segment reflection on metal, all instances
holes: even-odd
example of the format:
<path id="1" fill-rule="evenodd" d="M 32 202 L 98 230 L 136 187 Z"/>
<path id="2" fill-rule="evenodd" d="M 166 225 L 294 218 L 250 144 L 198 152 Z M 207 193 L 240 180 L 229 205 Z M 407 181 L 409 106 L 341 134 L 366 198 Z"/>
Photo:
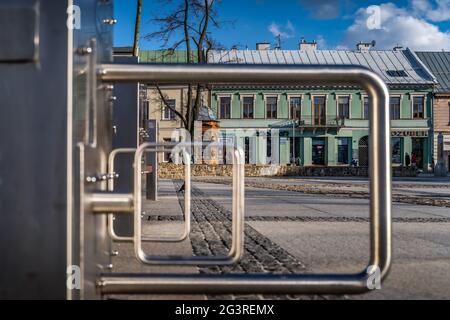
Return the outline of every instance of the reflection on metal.
<path id="1" fill-rule="evenodd" d="M 93 193 L 85 198 L 86 203 L 91 209 L 93 213 L 103 213 L 107 212 L 116 213 L 133 212 L 133 199 L 132 195 L 128 194 L 124 194 L 100 193 Z"/>
<path id="2" fill-rule="evenodd" d="M 155 256 L 146 254 L 142 248 L 142 227 L 141 223 L 142 199 L 142 184 L 141 177 L 143 153 L 148 149 L 162 147 L 165 145 L 176 147 L 180 150 L 185 150 L 203 144 L 191 143 L 165 144 L 150 143 L 144 143 L 136 150 L 134 162 L 135 177 L 134 182 L 134 201 L 135 205 L 134 210 L 134 245 L 136 257 L 144 264 L 153 265 L 226 265 L 236 263 L 242 256 L 244 249 L 244 176 L 243 155 L 242 151 L 233 145 L 227 146 L 233 149 L 233 181 L 232 185 L 233 189 L 232 208 L 232 242 L 230 250 L 227 256 L 194 256 L 190 257 L 180 256 Z"/>
<path id="3" fill-rule="evenodd" d="M 288 84 L 305 85 L 354 85 L 362 87 L 371 98 L 370 119 L 369 166 L 370 178 L 370 215 L 371 219 L 370 232 L 370 240 L 371 248 L 369 265 L 379 267 L 381 279 L 385 279 L 389 271 L 391 262 L 391 168 L 389 103 L 389 94 L 387 86 L 377 74 L 363 67 L 347 66 L 269 66 L 255 65 L 249 66 L 233 65 L 102 65 L 99 70 L 99 77 L 104 81 L 144 81 L 150 84 L 177 84 L 196 83 L 219 84 L 271 84 L 284 85 Z M 159 275 L 155 274 L 111 275 L 100 278 L 97 284 L 102 294 L 115 293 L 290 293 L 361 293 L 369 290 L 367 283 L 370 277 L 365 271 L 355 274 L 237 275 Z M 143 263 L 152 263 L 149 256 L 143 253 L 141 246 L 140 194 L 136 191 L 140 191 L 140 160 L 142 153 L 148 145 L 144 145 L 139 148 L 135 158 L 135 225 L 135 253 Z M 240 172 L 234 172 L 235 180 L 239 179 L 239 183 L 233 186 L 233 197 L 243 191 Z M 243 206 L 243 197 L 238 204 Z"/>
<path id="4" fill-rule="evenodd" d="M 185 187 L 184 217 L 185 221 L 183 234 L 179 236 L 142 236 L 142 242 L 181 242 L 188 238 L 191 230 L 191 158 L 187 152 L 183 151 L 183 158 L 185 166 Z M 114 214 L 108 214 L 108 229 L 109 235 L 113 241 L 122 242 L 133 242 L 135 237 L 126 237 L 117 235 L 114 228 Z M 118 154 L 134 154 L 137 150 L 133 148 L 122 148 L 114 150 L 110 153 L 108 162 L 110 175 L 115 172 L 115 159 Z M 108 185 L 108 190 L 113 193 L 114 190 L 114 182 L 112 179 Z M 156 148 L 148 148 L 144 151 L 148 152 L 150 151 L 156 153 Z M 164 147 L 172 149 L 171 146 L 158 145 L 164 148 Z M 163 151 L 159 150 L 160 153 L 168 150 L 165 148 Z M 110 211 L 103 211 L 104 213 Z"/>

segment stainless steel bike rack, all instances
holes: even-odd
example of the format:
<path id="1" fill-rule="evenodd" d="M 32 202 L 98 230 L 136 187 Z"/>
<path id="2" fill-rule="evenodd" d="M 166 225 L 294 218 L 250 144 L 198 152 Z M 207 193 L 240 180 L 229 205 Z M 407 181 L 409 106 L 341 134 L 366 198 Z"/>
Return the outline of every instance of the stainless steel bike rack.
<path id="1" fill-rule="evenodd" d="M 322 66 L 224 65 L 117 65 L 110 64 L 99 67 L 99 79 L 108 82 L 145 82 L 151 84 L 194 84 L 198 83 L 211 84 L 267 84 L 286 85 L 291 84 L 309 86 L 328 85 L 349 85 L 362 87 L 371 98 L 372 106 L 370 113 L 370 169 L 370 238 L 371 248 L 369 269 L 379 268 L 381 281 L 385 279 L 389 272 L 391 261 L 391 185 L 389 95 L 388 88 L 378 75 L 364 67 L 348 66 Z M 287 274 L 283 275 L 265 274 L 250 275 L 242 274 L 215 275 L 205 274 L 177 274 L 173 275 L 149 274 L 106 274 L 98 279 L 97 288 L 101 294 L 140 293 L 181 293 L 214 294 L 237 293 L 310 294 L 353 294 L 367 292 L 371 275 L 367 270 L 354 274 Z M 142 252 L 141 243 L 139 194 L 140 188 L 140 155 L 150 145 L 143 145 L 137 150 L 135 158 L 135 190 L 134 194 L 135 210 L 135 252 L 139 259 L 145 263 L 153 264 L 151 258 Z M 233 189 L 233 193 L 243 193 L 243 179 Z M 236 179 L 244 170 L 241 165 L 238 172 L 233 172 Z M 240 202 L 234 205 L 243 206 L 243 197 Z M 186 264 L 186 260 L 181 259 L 180 264 Z M 199 265 L 201 261 L 192 261 Z"/>
<path id="2" fill-rule="evenodd" d="M 188 238 L 191 230 L 191 206 L 190 208 L 191 200 L 191 162 L 190 155 L 183 149 L 183 160 L 185 167 L 185 191 L 184 195 L 185 199 L 184 204 L 184 230 L 181 236 L 165 236 L 157 237 L 144 236 L 140 239 L 145 242 L 181 242 Z M 108 163 L 109 174 L 111 175 L 115 174 L 115 159 L 118 154 L 134 154 L 137 150 L 134 148 L 122 148 L 120 149 L 116 149 L 111 152 L 109 156 Z M 117 235 L 114 229 L 114 216 L 111 212 L 108 216 L 108 232 L 111 239 L 117 242 L 133 242 L 135 237 L 125 237 Z M 108 190 L 113 193 L 114 190 L 114 179 L 110 179 L 108 183 Z M 151 152 L 156 152 L 156 148 L 148 148 L 144 151 Z M 169 147 L 163 144 L 157 144 L 156 147 Z M 163 152 L 167 150 L 161 150 L 158 152 Z"/>
<path id="3" fill-rule="evenodd" d="M 244 157 L 241 150 L 231 145 L 234 149 L 233 156 L 233 182 L 232 227 L 232 243 L 229 252 L 226 256 L 193 256 L 189 257 L 181 256 L 154 256 L 146 254 L 142 248 L 142 239 L 141 218 L 142 196 L 141 192 L 142 188 L 141 174 L 142 168 L 142 155 L 147 149 L 165 145 L 154 143 L 144 143 L 135 151 L 134 168 L 134 246 L 136 257 L 143 263 L 149 265 L 227 265 L 235 263 L 240 259 L 243 253 L 244 241 L 243 242 L 244 232 L 244 209 L 243 205 L 244 189 L 244 171 L 243 162 Z M 187 147 L 202 145 L 198 143 L 181 143 L 174 145 L 179 148 L 189 148 Z"/>

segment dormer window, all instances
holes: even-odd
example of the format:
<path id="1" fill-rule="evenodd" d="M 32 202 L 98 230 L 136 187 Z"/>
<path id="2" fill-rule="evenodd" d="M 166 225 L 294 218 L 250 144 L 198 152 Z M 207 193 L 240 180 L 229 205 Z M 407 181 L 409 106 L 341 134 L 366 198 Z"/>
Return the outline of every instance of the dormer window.
<path id="1" fill-rule="evenodd" d="M 407 77 L 407 73 L 403 70 L 387 70 L 386 72 L 388 76 L 393 77 Z"/>

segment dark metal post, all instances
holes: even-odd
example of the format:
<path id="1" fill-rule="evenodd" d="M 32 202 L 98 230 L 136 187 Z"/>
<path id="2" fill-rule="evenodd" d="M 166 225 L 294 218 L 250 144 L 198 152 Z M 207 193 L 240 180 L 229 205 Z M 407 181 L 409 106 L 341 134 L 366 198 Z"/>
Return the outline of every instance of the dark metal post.
<path id="1" fill-rule="evenodd" d="M 156 152 L 148 152 L 146 155 L 147 174 L 146 175 L 146 198 L 149 200 L 156 201 L 158 200 L 157 191 L 157 173 L 158 157 Z M 154 143 L 158 142 L 157 131 L 157 124 L 156 120 L 148 120 L 146 129 L 147 133 L 147 137 L 146 142 L 150 143 Z"/>
<path id="2" fill-rule="evenodd" d="M 138 134 L 139 130 L 138 120 L 139 112 L 138 89 L 139 87 L 137 83 L 115 84 L 114 91 L 115 99 L 113 117 L 114 130 L 113 141 L 113 149 L 124 148 L 137 148 L 139 138 Z M 120 175 L 115 184 L 115 192 L 120 193 L 129 193 L 133 187 L 133 180 L 132 167 L 133 159 L 132 155 L 126 154 L 122 154 L 117 159 L 115 164 L 116 172 Z M 133 219 L 129 215 L 117 214 L 115 217 L 115 231 L 120 236 L 129 236 L 133 235 Z M 138 58 L 130 56 L 115 56 L 114 61 L 120 63 L 127 63 L 132 64 L 138 62 Z"/>

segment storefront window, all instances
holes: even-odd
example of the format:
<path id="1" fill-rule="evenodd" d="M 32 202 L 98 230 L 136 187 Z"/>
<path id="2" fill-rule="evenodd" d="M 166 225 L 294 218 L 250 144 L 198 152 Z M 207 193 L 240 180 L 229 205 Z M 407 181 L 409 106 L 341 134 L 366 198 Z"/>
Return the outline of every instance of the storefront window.
<path id="1" fill-rule="evenodd" d="M 324 165 L 325 163 L 325 140 L 322 138 L 316 138 L 312 139 L 312 163 L 315 165 Z"/>
<path id="2" fill-rule="evenodd" d="M 348 158 L 349 150 L 349 138 L 338 138 L 338 164 L 344 165 L 345 164 L 349 164 L 349 156 Z"/>
<path id="3" fill-rule="evenodd" d="M 272 156 L 272 143 L 271 132 L 267 132 L 267 138 L 266 136 L 267 141 L 266 148 L 266 156 L 269 162 Z"/>
<path id="4" fill-rule="evenodd" d="M 396 138 L 391 138 L 392 157 L 392 163 L 396 164 L 400 164 L 402 163 L 401 150 L 401 138 L 395 137 Z"/>
<path id="5" fill-rule="evenodd" d="M 412 148 L 411 165 L 420 169 L 424 169 L 424 139 L 422 138 L 413 138 L 412 141 Z"/>

